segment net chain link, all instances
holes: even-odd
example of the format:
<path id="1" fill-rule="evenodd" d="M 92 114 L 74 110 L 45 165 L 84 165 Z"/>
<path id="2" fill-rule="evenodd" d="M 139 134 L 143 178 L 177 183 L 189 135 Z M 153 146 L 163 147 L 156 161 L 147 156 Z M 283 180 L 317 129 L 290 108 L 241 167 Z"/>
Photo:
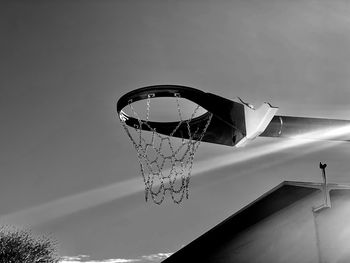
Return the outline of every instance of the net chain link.
<path id="1" fill-rule="evenodd" d="M 199 127 L 192 133 L 190 123 L 200 108 L 198 104 L 188 120 L 183 120 L 179 100 L 180 94 L 174 94 L 176 100 L 177 110 L 179 117 L 179 123 L 172 131 L 169 136 L 158 133 L 155 128 L 151 127 L 148 122 L 150 117 L 151 99 L 155 94 L 149 94 L 146 101 L 146 120 L 142 120 L 132 106 L 132 100 L 128 104 L 132 113 L 138 121 L 138 125 L 134 125 L 130 130 L 123 120 L 120 121 L 122 125 L 137 152 L 141 173 L 145 186 L 145 200 L 148 201 L 150 196 L 154 203 L 159 205 L 164 201 L 166 192 L 169 192 L 173 202 L 180 204 L 184 198 L 188 199 L 189 195 L 189 186 L 191 173 L 195 154 L 210 123 L 213 115 L 210 115 L 201 132 Z M 188 139 L 181 138 L 181 144 L 177 148 L 172 144 L 170 139 L 185 122 L 188 135 Z M 147 142 L 143 135 L 142 126 L 147 126 L 151 135 L 151 139 Z M 152 159 L 147 154 L 152 150 L 156 157 Z M 171 164 L 169 168 L 165 169 L 165 165 L 168 161 Z M 170 150 L 170 155 L 165 152 L 166 147 Z M 131 129 L 136 136 L 132 136 Z"/>

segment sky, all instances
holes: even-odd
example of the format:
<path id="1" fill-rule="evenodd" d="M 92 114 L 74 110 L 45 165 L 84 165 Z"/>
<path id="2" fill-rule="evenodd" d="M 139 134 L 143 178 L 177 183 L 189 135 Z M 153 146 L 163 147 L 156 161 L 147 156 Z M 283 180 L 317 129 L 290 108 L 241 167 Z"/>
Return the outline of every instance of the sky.
<path id="1" fill-rule="evenodd" d="M 256 106 L 266 101 L 279 108 L 278 115 L 349 119 L 350 77 L 350 4 L 346 1 L 286 1 L 282 0 L 246 1 L 200 1 L 120 0 L 26 1 L 6 0 L 0 2 L 0 70 L 1 74 L 0 83 L 0 222 L 29 227 L 40 233 L 51 233 L 60 243 L 60 253 L 70 262 L 156 262 L 176 251 L 283 181 L 288 180 L 321 182 L 322 178 L 318 165 L 320 161 L 328 163 L 327 174 L 330 182 L 350 183 L 348 175 L 350 147 L 348 143 L 259 138 L 243 148 L 238 149 L 214 144 L 202 143 L 195 158 L 189 198 L 179 206 L 167 200 L 160 206 L 144 201 L 143 183 L 135 150 L 120 124 L 116 112 L 116 102 L 123 94 L 137 88 L 157 84 L 177 84 L 193 87 L 231 99 L 238 96 Z"/>

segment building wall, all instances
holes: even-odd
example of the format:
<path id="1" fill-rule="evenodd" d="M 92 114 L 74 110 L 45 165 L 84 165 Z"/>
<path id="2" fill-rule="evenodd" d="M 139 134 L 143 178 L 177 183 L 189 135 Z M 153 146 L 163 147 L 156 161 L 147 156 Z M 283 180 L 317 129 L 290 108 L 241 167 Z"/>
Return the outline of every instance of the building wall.
<path id="1" fill-rule="evenodd" d="M 331 208 L 325 208 L 313 213 L 313 207 L 319 207 L 324 201 L 323 193 L 319 189 L 287 185 L 278 187 L 270 193 L 248 206 L 209 231 L 164 261 L 165 263 L 183 262 L 230 263 L 263 263 L 267 262 L 278 263 L 305 263 L 309 262 L 346 263 L 350 262 L 350 189 L 333 190 L 330 192 Z"/>
<path id="2" fill-rule="evenodd" d="M 330 192 L 332 208 L 324 210 L 320 213 L 315 214 L 319 238 L 319 243 L 320 253 L 322 260 L 319 262 L 336 263 L 346 263 L 350 262 L 350 190 L 334 190 Z"/>
<path id="3" fill-rule="evenodd" d="M 318 205 L 322 199 L 321 193 L 318 191 L 314 194 L 310 195 L 299 201 L 281 210 L 265 219 L 250 227 L 243 232 L 239 234 L 210 258 L 209 262 L 213 262 L 217 263 L 222 262 L 293 262 L 319 262 L 318 240 L 315 228 L 315 217 L 311 207 Z"/>

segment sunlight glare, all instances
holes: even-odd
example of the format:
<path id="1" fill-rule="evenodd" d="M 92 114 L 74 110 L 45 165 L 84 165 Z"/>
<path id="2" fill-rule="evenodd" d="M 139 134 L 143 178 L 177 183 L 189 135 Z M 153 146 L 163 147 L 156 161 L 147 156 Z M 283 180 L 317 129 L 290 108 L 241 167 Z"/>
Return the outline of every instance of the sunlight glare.
<path id="1" fill-rule="evenodd" d="M 108 202 L 134 194 L 144 191 L 144 186 L 141 178 L 132 178 L 132 179 L 105 186 L 77 194 L 65 197 L 43 204 L 6 215 L 0 216 L 0 223 L 9 223 L 23 225 L 37 225 L 57 218 L 75 213 L 79 211 L 91 208 Z M 308 145 L 312 146 L 302 153 L 312 152 L 319 149 L 324 146 L 317 140 L 328 140 L 334 139 L 338 137 L 350 134 L 350 124 L 342 127 L 333 129 L 325 129 L 311 132 L 296 136 L 292 139 L 277 140 L 276 142 L 256 146 L 252 145 L 244 149 L 233 149 L 232 153 L 224 155 L 216 156 L 207 160 L 202 160 L 195 163 L 192 172 L 192 176 L 197 176 L 210 171 L 228 166 L 232 166 L 247 161 L 285 150 Z M 304 138 L 314 138 L 315 136 L 319 139 L 315 140 Z M 339 144 L 332 144 L 333 146 Z"/>

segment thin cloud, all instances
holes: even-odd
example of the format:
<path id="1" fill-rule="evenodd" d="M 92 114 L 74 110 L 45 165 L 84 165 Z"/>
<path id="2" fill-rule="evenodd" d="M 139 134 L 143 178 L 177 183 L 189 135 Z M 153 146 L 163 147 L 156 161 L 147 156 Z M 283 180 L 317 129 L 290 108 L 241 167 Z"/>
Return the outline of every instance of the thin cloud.
<path id="1" fill-rule="evenodd" d="M 107 259 L 97 260 L 93 260 L 87 259 L 90 257 L 86 256 L 82 257 L 83 256 L 76 256 L 74 257 L 63 257 L 60 263 L 123 263 L 134 262 L 138 262 L 141 260 L 137 259 L 120 259 L 122 258 L 114 259 Z"/>
<path id="2" fill-rule="evenodd" d="M 60 262 L 61 263 L 130 263 L 134 262 L 145 263 L 158 263 L 172 255 L 172 253 L 159 253 L 157 254 L 146 255 L 139 257 L 141 258 L 129 259 L 124 258 L 110 259 L 104 259 L 98 260 L 94 259 L 90 259 L 90 256 L 86 255 L 70 256 L 64 256 Z"/>
<path id="3" fill-rule="evenodd" d="M 142 256 L 142 258 L 149 261 L 150 262 L 160 262 L 160 260 L 163 260 L 171 256 L 173 254 L 171 253 L 157 253 L 159 254 L 155 254 L 144 256 Z"/>

